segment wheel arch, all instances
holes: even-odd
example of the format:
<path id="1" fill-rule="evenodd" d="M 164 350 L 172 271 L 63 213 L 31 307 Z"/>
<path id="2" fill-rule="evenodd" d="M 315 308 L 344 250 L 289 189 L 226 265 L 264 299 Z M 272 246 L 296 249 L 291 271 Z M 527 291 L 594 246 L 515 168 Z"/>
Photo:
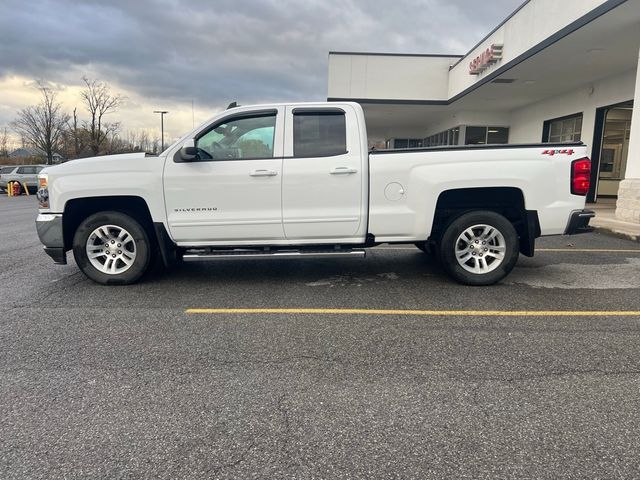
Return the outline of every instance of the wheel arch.
<path id="1" fill-rule="evenodd" d="M 476 210 L 487 210 L 501 214 L 512 223 L 520 239 L 520 252 L 527 256 L 533 256 L 535 248 L 535 240 L 541 233 L 537 211 L 526 209 L 524 194 L 521 189 L 514 187 L 473 187 L 447 190 L 439 193 L 429 242 L 437 242 L 440 236 L 451 222 L 465 213 Z"/>
<path id="2" fill-rule="evenodd" d="M 72 199 L 67 201 L 64 208 L 63 217 L 63 229 L 64 245 L 67 250 L 72 247 L 73 237 L 77 229 L 82 222 L 91 215 L 103 211 L 117 211 L 128 215 L 140 222 L 152 239 L 155 240 L 155 236 L 151 214 L 148 206 L 146 202 L 143 198 L 135 196 L 98 196 Z"/>
<path id="3" fill-rule="evenodd" d="M 63 216 L 63 227 L 64 247 L 66 252 L 72 248 L 74 234 L 81 223 L 92 214 L 102 211 L 117 211 L 128 215 L 140 222 L 147 233 L 151 242 L 159 248 L 164 266 L 170 266 L 176 262 L 176 251 L 175 246 L 162 222 L 154 222 L 148 205 L 143 197 L 122 195 L 120 196 L 105 196 L 78 198 L 69 200 L 65 204 Z"/>

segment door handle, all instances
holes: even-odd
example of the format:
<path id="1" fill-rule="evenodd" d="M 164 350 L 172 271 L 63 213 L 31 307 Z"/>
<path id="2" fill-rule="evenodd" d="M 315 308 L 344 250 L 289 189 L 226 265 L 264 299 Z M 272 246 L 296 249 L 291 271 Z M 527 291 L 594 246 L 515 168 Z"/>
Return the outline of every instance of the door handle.
<path id="1" fill-rule="evenodd" d="M 259 170 L 254 170 L 250 172 L 250 176 L 256 177 L 267 176 L 275 176 L 279 173 L 278 172 L 270 170 L 262 169 L 257 169 Z"/>
<path id="2" fill-rule="evenodd" d="M 334 167 L 330 172 L 330 174 L 334 175 L 353 174 L 357 173 L 358 171 L 357 169 L 348 167 Z"/>

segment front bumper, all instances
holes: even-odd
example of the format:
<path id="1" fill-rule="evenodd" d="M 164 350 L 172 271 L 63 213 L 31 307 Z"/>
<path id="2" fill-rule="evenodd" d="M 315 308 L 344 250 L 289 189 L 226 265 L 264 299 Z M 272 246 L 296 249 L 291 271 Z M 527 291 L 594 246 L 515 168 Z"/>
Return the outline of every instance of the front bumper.
<path id="1" fill-rule="evenodd" d="M 66 264 L 66 251 L 64 243 L 63 226 L 63 221 L 62 214 L 39 214 L 36 220 L 36 229 L 41 242 L 43 243 L 45 252 L 53 259 L 56 264 Z"/>
<path id="2" fill-rule="evenodd" d="M 586 210 L 577 210 L 572 212 L 565 232 L 566 235 L 570 235 L 583 233 L 587 233 L 593 231 L 593 227 L 589 226 L 589 221 L 595 217 L 595 212 L 591 210 Z"/>

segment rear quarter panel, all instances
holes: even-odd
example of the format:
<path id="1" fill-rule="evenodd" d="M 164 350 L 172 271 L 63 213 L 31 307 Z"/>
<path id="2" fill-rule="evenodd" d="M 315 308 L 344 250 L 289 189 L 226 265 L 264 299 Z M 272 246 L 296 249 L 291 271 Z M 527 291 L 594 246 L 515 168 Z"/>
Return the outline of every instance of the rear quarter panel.
<path id="1" fill-rule="evenodd" d="M 509 148 L 472 148 L 461 150 L 444 150 L 383 153 L 370 154 L 370 209 L 369 232 L 375 235 L 378 241 L 396 242 L 426 240 L 432 229 L 436 205 L 441 192 L 453 189 L 485 187 L 514 187 L 522 190 L 526 209 L 538 211 L 542 235 L 562 234 L 565 230 L 570 212 L 585 207 L 585 197 L 572 195 L 570 191 L 570 167 L 572 161 L 586 156 L 586 146 L 572 147 L 573 153 L 550 155 L 544 153 L 547 147 L 515 147 Z M 400 183 L 405 193 L 399 200 L 389 200 L 385 195 L 385 190 L 390 183 Z"/>

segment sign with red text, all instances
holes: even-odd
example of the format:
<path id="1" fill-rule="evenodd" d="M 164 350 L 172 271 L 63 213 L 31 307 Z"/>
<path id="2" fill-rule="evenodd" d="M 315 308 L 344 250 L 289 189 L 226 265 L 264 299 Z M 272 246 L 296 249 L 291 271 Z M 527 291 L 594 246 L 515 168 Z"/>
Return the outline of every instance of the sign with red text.
<path id="1" fill-rule="evenodd" d="M 495 63 L 502 59 L 503 45 L 501 44 L 493 44 L 487 48 L 474 59 L 470 62 L 469 69 L 469 73 L 472 75 L 478 75 Z"/>

